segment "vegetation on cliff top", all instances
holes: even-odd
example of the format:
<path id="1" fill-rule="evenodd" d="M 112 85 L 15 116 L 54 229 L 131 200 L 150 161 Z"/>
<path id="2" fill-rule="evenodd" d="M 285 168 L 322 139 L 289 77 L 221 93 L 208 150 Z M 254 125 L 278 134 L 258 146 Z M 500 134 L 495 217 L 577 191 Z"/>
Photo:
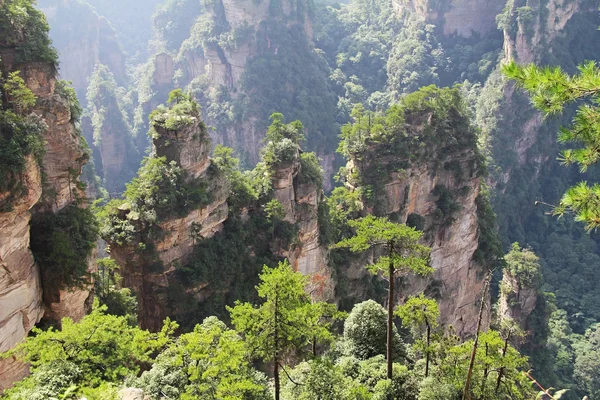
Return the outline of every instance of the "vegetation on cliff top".
<path id="1" fill-rule="evenodd" d="M 0 5 L 0 30 L 4 33 L 0 41 L 0 50 L 14 49 L 16 57 L 14 61 L 18 64 L 24 64 L 28 62 L 39 61 L 55 64 L 58 59 L 57 51 L 51 46 L 51 42 L 48 36 L 49 27 L 43 13 L 35 7 L 35 3 L 30 0 L 5 0 Z"/>

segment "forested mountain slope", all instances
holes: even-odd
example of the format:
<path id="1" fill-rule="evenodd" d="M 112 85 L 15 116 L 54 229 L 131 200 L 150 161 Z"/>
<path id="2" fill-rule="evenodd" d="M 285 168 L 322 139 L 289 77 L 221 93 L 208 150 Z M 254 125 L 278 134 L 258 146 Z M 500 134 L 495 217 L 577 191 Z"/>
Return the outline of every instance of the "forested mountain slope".
<path id="1" fill-rule="evenodd" d="M 598 182 L 597 168 L 563 167 L 556 159 L 563 145 L 555 139 L 560 126 L 569 124 L 576 108 L 569 108 L 559 117 L 543 118 L 524 93 L 501 73 L 505 63 L 556 65 L 573 74 L 578 64 L 600 54 L 598 3 L 591 0 L 352 0 L 344 4 L 305 0 L 169 0 L 163 1 L 39 0 L 58 54 L 60 78 L 73 81 L 74 91 L 56 77 L 57 57 L 47 38 L 45 21 L 29 0 L 0 0 L 1 40 L 2 143 L 4 186 L 0 185 L 0 223 L 5 213 L 0 242 L 0 261 L 7 272 L 0 276 L 0 305 L 9 304 L 5 320 L 0 311 L 0 351 L 11 349 L 43 316 L 52 324 L 64 316 L 82 317 L 92 303 L 91 284 L 105 310 L 96 309 L 82 324 L 64 324 L 63 330 L 40 335 L 0 362 L 9 383 L 24 372 L 17 359 L 32 363 L 35 374 L 7 396 L 116 397 L 124 382 L 154 398 L 204 398 L 272 398 L 394 398 L 428 400 L 460 398 L 463 390 L 476 399 L 533 398 L 528 369 L 543 387 L 571 389 L 562 399 L 595 398 L 600 390 L 593 372 L 600 365 L 598 287 L 600 275 L 600 238 L 568 214 L 558 219 L 550 214 L 567 188 L 583 180 Z M 69 352 L 37 353 L 46 337 L 78 347 L 90 328 L 113 324 L 124 337 L 146 338 L 134 349 L 106 334 L 94 351 L 113 343 L 116 357 L 94 366 L 84 353 L 76 366 Z M 285 316 L 299 329 L 272 343 L 253 322 L 269 320 L 270 295 L 287 296 Z M 97 220 L 110 258 L 92 262 Z M 88 195 L 99 200 L 88 212 L 79 175 L 89 159 L 84 175 Z M 12 301 L 16 288 L 28 288 L 27 305 Z M 230 348 L 239 372 L 221 363 Z M 269 367 L 268 377 L 251 367 L 251 359 Z M 192 372 L 200 356 L 209 367 L 202 373 Z M 44 119 L 48 127 L 34 126 L 30 111 Z M 54 371 L 69 378 L 52 387 Z M 193 348 L 192 341 L 213 341 L 202 350 Z M 285 279 L 286 286 L 269 287 L 269 279 Z M 186 335 L 174 337 L 174 319 Z M 372 300 L 395 309 L 395 318 Z"/>

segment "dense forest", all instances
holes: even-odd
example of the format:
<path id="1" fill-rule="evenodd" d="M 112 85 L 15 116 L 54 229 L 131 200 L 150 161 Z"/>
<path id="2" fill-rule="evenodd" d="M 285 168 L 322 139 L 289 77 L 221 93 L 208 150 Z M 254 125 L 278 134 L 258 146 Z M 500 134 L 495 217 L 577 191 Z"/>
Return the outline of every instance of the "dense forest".
<path id="1" fill-rule="evenodd" d="M 515 399 L 600 400 L 600 218 L 599 153 L 600 3 L 590 0 L 249 0 L 0 0 L 0 399 L 329 399 L 476 400 Z"/>

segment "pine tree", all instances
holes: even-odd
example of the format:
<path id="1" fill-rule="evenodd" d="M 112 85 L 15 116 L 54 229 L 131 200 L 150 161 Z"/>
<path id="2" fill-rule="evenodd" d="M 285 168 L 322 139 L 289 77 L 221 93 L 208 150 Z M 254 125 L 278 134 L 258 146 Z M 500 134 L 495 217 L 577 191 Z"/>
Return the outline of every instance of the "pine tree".
<path id="1" fill-rule="evenodd" d="M 533 105 L 547 116 L 561 114 L 567 105 L 574 103 L 579 104 L 577 111 L 570 128 L 561 128 L 558 137 L 559 142 L 573 144 L 575 148 L 564 150 L 558 159 L 565 167 L 574 164 L 578 165 L 582 173 L 600 160 L 600 111 L 598 104 L 600 97 L 600 69 L 596 63 L 592 61 L 579 66 L 579 72 L 572 76 L 566 73 L 559 67 L 539 67 L 533 64 L 526 66 L 519 66 L 514 61 L 502 67 L 504 74 L 529 93 Z M 597 229 L 600 225 L 600 185 L 596 183 L 590 186 L 587 182 L 582 182 L 567 190 L 558 206 L 554 207 L 554 214 L 560 216 L 568 212 L 574 212 L 576 220 L 584 222 L 588 230 Z"/>
<path id="2" fill-rule="evenodd" d="M 418 243 L 423 233 L 403 224 L 396 224 L 386 219 L 370 215 L 359 220 L 348 222 L 356 231 L 355 235 L 338 243 L 333 247 L 340 248 L 348 248 L 354 252 L 363 252 L 372 248 L 376 255 L 378 251 L 384 251 L 385 255 L 379 257 L 376 263 L 367 267 L 374 274 L 380 273 L 388 279 L 388 315 L 387 338 L 387 373 L 388 379 L 392 379 L 393 355 L 393 328 L 395 277 L 400 274 L 413 273 L 420 275 L 427 275 L 433 272 L 432 268 L 428 266 L 429 248 Z"/>
<path id="3" fill-rule="evenodd" d="M 316 336 L 321 337 L 326 336 L 321 329 L 316 329 L 317 322 L 321 317 L 320 313 L 328 308 L 319 303 L 312 303 L 310 297 L 304 289 L 308 283 L 308 278 L 300 273 L 294 272 L 288 261 L 279 262 L 278 268 L 270 268 L 265 266 L 260 277 L 261 283 L 257 286 L 258 296 L 265 300 L 258 308 L 249 303 L 236 302 L 235 307 L 228 307 L 233 324 L 238 331 L 244 335 L 253 356 L 273 364 L 273 372 L 275 387 L 275 399 L 280 400 L 280 369 L 283 368 L 284 359 L 295 351 L 302 351 Z"/>

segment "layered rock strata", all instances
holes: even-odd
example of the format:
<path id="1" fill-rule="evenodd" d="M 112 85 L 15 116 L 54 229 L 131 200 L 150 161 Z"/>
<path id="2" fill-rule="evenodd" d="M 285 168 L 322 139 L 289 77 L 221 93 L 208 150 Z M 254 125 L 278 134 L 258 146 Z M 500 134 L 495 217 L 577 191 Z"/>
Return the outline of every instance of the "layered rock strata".
<path id="1" fill-rule="evenodd" d="M 135 240 L 123 245 L 109 242 L 111 256 L 122 266 L 123 284 L 133 290 L 138 298 L 138 317 L 141 326 L 147 329 L 159 330 L 165 317 L 179 314 L 178 306 L 169 304 L 169 286 L 180 284 L 176 272 L 176 266 L 184 265 L 194 248 L 195 243 L 201 238 L 208 239 L 223 228 L 223 222 L 228 218 L 228 206 L 229 184 L 224 176 L 210 171 L 210 141 L 204 124 L 199 118 L 194 118 L 193 122 L 180 129 L 171 130 L 155 125 L 156 133 L 154 137 L 155 152 L 157 157 L 165 157 L 168 164 L 173 162 L 185 171 L 188 182 L 192 184 L 200 180 L 206 183 L 206 192 L 210 194 L 211 203 L 188 211 L 184 216 L 172 215 L 161 219 L 153 229 L 160 233 L 152 239 L 147 238 L 147 228 L 142 227 Z M 141 245 L 154 248 L 153 255 L 143 254 L 138 250 Z M 127 218 L 130 209 L 127 204 L 122 204 L 120 218 Z"/>
<path id="2" fill-rule="evenodd" d="M 45 144 L 45 151 L 41 165 L 32 157 L 27 157 L 25 170 L 18 179 L 24 184 L 26 194 L 14 202 L 11 210 L 0 212 L 0 352 L 9 350 L 26 337 L 35 324 L 45 316 L 59 320 L 64 317 L 70 317 L 77 321 L 88 311 L 91 288 L 61 291 L 53 303 L 45 303 L 43 287 L 40 276 L 40 270 L 36 264 L 30 249 L 30 223 L 33 213 L 56 213 L 83 196 L 76 184 L 86 158 L 81 136 L 75 126 L 72 117 L 68 100 L 56 91 L 57 71 L 54 63 L 37 61 L 17 62 L 16 46 L 5 45 L 0 38 L 0 69 L 3 76 L 13 71 L 19 71 L 27 86 L 38 99 L 32 111 L 42 119 L 46 126 L 42 138 Z M 28 367 L 12 359 L 0 360 L 0 389 L 7 387 L 27 374 Z M 0 193 L 0 199 L 8 197 L 11 193 Z M 28 36 L 21 35 L 23 41 Z M 93 266 L 93 257 L 89 262 Z"/>
<path id="3" fill-rule="evenodd" d="M 496 17 L 503 9 L 505 5 L 503 1 L 475 0 L 392 0 L 392 4 L 395 11 L 399 14 L 405 12 L 416 13 L 429 22 L 442 27 L 445 36 L 458 36 L 467 38 L 476 35 L 485 36 L 496 31 Z"/>
<path id="4" fill-rule="evenodd" d="M 274 191 L 272 196 L 282 204 L 285 211 L 285 221 L 295 225 L 298 231 L 296 239 L 293 243 L 291 248 L 281 250 L 281 255 L 289 259 L 290 263 L 295 270 L 311 277 L 311 290 L 317 292 L 319 300 L 327 299 L 331 300 L 334 295 L 334 284 L 328 262 L 328 250 L 321 242 L 319 220 L 319 206 L 324 200 L 323 189 L 312 182 L 302 182 L 301 176 L 302 170 L 299 151 L 293 161 L 280 165 L 273 174 L 272 181 Z"/>

